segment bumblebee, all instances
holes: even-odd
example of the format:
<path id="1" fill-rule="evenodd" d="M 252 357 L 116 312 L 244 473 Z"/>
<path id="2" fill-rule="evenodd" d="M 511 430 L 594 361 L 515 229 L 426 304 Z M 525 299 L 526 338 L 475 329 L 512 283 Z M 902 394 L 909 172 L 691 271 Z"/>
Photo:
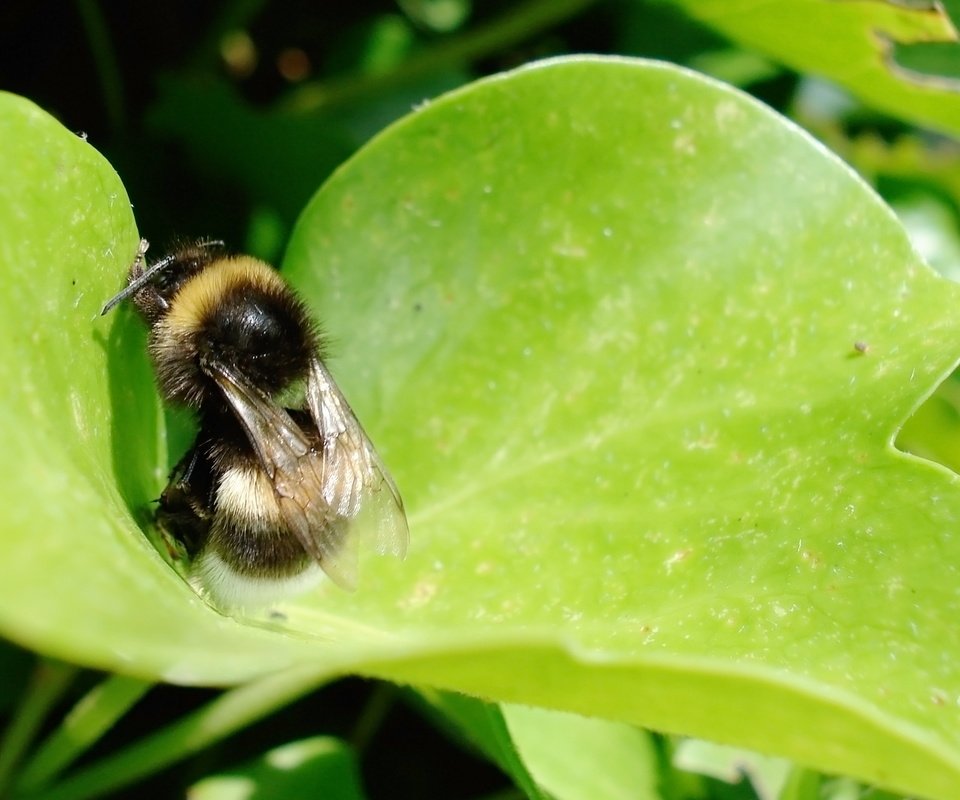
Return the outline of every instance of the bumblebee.
<path id="1" fill-rule="evenodd" d="M 173 470 L 157 506 L 157 526 L 187 551 L 191 583 L 220 609 L 254 609 L 310 589 L 324 574 L 345 589 L 355 588 L 357 568 L 356 540 L 366 531 L 377 551 L 404 557 L 409 533 L 400 495 L 388 472 L 324 364 L 322 339 L 304 304 L 271 266 L 250 256 L 225 254 L 222 242 L 204 240 L 181 246 L 150 266 L 145 262 L 148 242 L 142 239 L 125 288 L 103 306 L 102 315 L 129 297 L 149 327 L 148 346 L 159 390 L 167 402 L 194 409 L 200 425 L 195 443 Z"/>

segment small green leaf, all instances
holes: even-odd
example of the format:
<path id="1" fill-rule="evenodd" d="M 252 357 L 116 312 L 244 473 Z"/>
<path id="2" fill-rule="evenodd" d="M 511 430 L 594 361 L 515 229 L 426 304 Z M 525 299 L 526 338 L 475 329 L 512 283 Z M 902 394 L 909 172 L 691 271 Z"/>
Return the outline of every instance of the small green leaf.
<path id="1" fill-rule="evenodd" d="M 895 0 L 879 0 L 875 2 L 838 3 L 831 0 L 737 0 L 673 0 L 695 18 L 745 46 L 751 47 L 794 69 L 826 77 L 850 90 L 866 103 L 888 114 L 960 134 L 960 80 L 922 73 L 900 65 L 895 58 L 895 44 L 952 43 L 952 60 L 956 61 L 957 33 L 939 2 L 902 3 Z"/>
<path id="2" fill-rule="evenodd" d="M 762 756 L 756 752 L 696 739 L 686 739 L 678 743 L 674 752 L 673 765 L 679 769 L 715 778 L 733 784 L 749 780 L 759 800 L 777 800 L 791 772 L 791 764 L 786 760 Z"/>
<path id="3" fill-rule="evenodd" d="M 189 791 L 190 800 L 245 800 L 256 797 L 268 797 L 272 800 L 298 800 L 309 797 L 321 797 L 325 800 L 362 800 L 364 795 L 360 785 L 356 759 L 348 746 L 339 740 L 329 737 L 314 737 L 274 748 L 260 758 L 227 773 L 206 778 L 193 785 Z"/>
<path id="4" fill-rule="evenodd" d="M 559 712 L 509 704 L 502 709 L 510 733 L 523 760 L 537 782 L 557 800 L 661 800 L 657 785 L 659 779 L 657 757 L 649 734 L 632 726 Z"/>
<path id="5" fill-rule="evenodd" d="M 529 772 L 526 765 L 518 752 L 504 717 L 504 711 L 497 705 L 454 693 L 422 690 L 419 696 L 428 703 L 431 709 L 443 715 L 444 721 L 452 724 L 462 737 L 481 752 L 509 776 L 516 786 L 522 790 L 530 800 L 545 800 L 545 796 Z"/>
<path id="6" fill-rule="evenodd" d="M 821 800 L 821 791 L 822 779 L 820 775 L 800 767 L 796 767 L 792 770 L 780 795 L 778 800 Z M 829 800 L 840 800 L 840 798 L 832 798 Z"/>

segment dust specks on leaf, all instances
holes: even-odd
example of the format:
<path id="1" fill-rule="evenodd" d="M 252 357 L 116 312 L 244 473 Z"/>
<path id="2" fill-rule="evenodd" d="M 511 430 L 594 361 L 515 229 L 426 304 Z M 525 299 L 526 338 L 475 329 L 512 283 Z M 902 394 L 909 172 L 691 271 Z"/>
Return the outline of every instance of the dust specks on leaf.
<path id="1" fill-rule="evenodd" d="M 429 604 L 431 600 L 435 597 L 439 589 L 437 582 L 432 578 L 427 578 L 419 581 L 414 585 L 412 591 L 403 599 L 398 604 L 403 610 L 409 610 L 422 608 Z"/>
<path id="2" fill-rule="evenodd" d="M 730 100 L 726 100 L 717 104 L 714 110 L 714 117 L 721 131 L 725 130 L 728 125 L 739 120 L 743 114 L 739 104 Z"/>
<path id="3" fill-rule="evenodd" d="M 948 693 L 942 689 L 934 687 L 931 691 L 930 700 L 933 705 L 939 707 L 943 707 L 947 705 L 949 701 Z"/>
<path id="4" fill-rule="evenodd" d="M 676 551 L 664 560 L 664 568 L 668 574 L 672 573 L 673 569 L 689 559 L 693 552 L 693 548 L 683 548 Z"/>
<path id="5" fill-rule="evenodd" d="M 819 569 L 823 564 L 821 556 L 812 550 L 802 548 L 802 543 L 799 549 L 800 559 L 804 564 L 813 569 Z"/>
<path id="6" fill-rule="evenodd" d="M 689 133 L 678 135 L 674 140 L 673 145 L 675 151 L 686 156 L 694 156 L 697 152 L 697 147 L 695 137 Z"/>

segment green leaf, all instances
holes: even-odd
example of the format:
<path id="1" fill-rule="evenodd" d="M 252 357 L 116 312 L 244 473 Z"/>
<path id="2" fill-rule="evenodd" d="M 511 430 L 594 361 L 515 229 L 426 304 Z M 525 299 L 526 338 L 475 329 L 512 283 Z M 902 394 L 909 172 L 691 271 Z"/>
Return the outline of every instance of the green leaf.
<path id="1" fill-rule="evenodd" d="M 3 341 L 0 374 L 5 387 L 0 414 L 0 452 L 4 453 L 0 522 L 5 557 L 0 561 L 0 633 L 20 644 L 66 660 L 115 669 L 143 677 L 185 682 L 232 682 L 290 664 L 290 653 L 268 645 L 277 638 L 257 628 L 235 625 L 214 614 L 167 565 L 133 523 L 147 524 L 151 499 L 156 497 L 167 469 L 158 404 L 144 350 L 145 332 L 127 311 L 101 320 L 98 309 L 121 286 L 138 241 L 129 201 L 115 172 L 91 145 L 23 98 L 0 92 L 0 164 L 5 177 L 0 188 L 0 267 L 8 282 L 0 296 L 0 329 Z"/>
<path id="2" fill-rule="evenodd" d="M 21 770 L 16 787 L 18 791 L 29 792 L 47 784 L 95 744 L 150 688 L 152 684 L 118 675 L 113 675 L 106 678 L 83 696 L 64 717 L 62 722 L 40 746 L 36 748 L 29 761 Z"/>
<path id="3" fill-rule="evenodd" d="M 440 32 L 448 32 L 459 27 L 465 22 L 471 11 L 471 0 L 399 0 L 398 4 L 411 19 L 425 27 Z"/>
<path id="4" fill-rule="evenodd" d="M 781 793 L 791 771 L 791 764 L 784 759 L 770 758 L 751 751 L 696 739 L 686 739 L 678 743 L 673 756 L 673 764 L 677 768 L 708 776 L 733 784 L 741 783 L 745 778 L 749 780 L 759 800 L 783 800 Z"/>
<path id="5" fill-rule="evenodd" d="M 44 784 L 64 763 L 66 735 L 57 735 L 39 751 L 35 760 L 24 769 L 21 779 L 25 797 L 41 800 L 85 800 L 102 797 L 139 781 L 190 756 L 235 733 L 316 689 L 322 681 L 315 669 L 293 669 L 279 672 L 224 692 L 197 709 L 92 763 L 83 766 L 51 786 L 42 786 L 36 794 L 28 791 L 38 778 Z M 81 720 L 87 730 L 79 729 L 78 748 L 82 750 L 84 733 L 95 733 L 87 723 L 98 721 L 89 719 Z M 119 699 L 114 691 L 114 700 Z"/>
<path id="6" fill-rule="evenodd" d="M 658 765 L 650 735 L 632 726 L 565 713 L 516 705 L 499 706 L 454 693 L 422 690 L 420 696 L 468 741 L 500 767 L 529 798 L 544 798 L 543 790 L 557 800 L 605 799 L 658 800 Z"/>
<path id="7" fill-rule="evenodd" d="M 956 477 L 891 449 L 892 433 L 955 361 L 956 290 L 919 263 L 895 218 L 856 177 L 790 126 L 733 92 L 666 67 L 585 59 L 531 69 L 451 95 L 390 130 L 331 180 L 302 217 L 285 265 L 340 338 L 335 369 L 407 496 L 414 546 L 402 572 L 383 562 L 365 566 L 379 589 L 396 592 L 399 614 L 415 629 L 470 626 L 457 651 L 375 669 L 381 675 L 708 735 L 898 786 L 949 796 L 957 778 L 953 656 L 960 647 L 954 627 Z M 325 609 L 389 620 L 379 596 L 319 598 Z M 523 639 L 485 652 L 478 646 L 484 634 Z M 569 655 L 550 655 L 549 641 L 567 642 Z M 938 498 L 917 515 L 918 498 Z"/>
<path id="8" fill-rule="evenodd" d="M 241 187 L 261 202 L 279 209 L 283 217 L 293 217 L 332 169 L 355 149 L 355 143 L 341 126 L 321 115 L 308 115 L 272 110 L 264 112 L 245 102 L 228 82 L 200 81 L 192 76 L 167 76 L 159 84 L 160 95 L 148 118 L 149 126 L 162 138 L 172 139 L 182 146 L 198 170 L 210 172 L 230 185 Z M 262 156 L 266 149 L 274 155 L 268 160 Z"/>
<path id="9" fill-rule="evenodd" d="M 946 79 L 956 83 L 955 92 L 960 86 L 960 46 L 955 42 L 934 42 L 900 46 L 894 48 L 894 57 L 897 63 L 904 68 L 917 74 L 922 77 Z"/>
<path id="10" fill-rule="evenodd" d="M 954 373 L 917 411 L 904 425 L 897 439 L 898 445 L 904 450 L 944 465 L 954 470 L 960 470 L 960 374 Z"/>
<path id="11" fill-rule="evenodd" d="M 786 784 L 777 800 L 820 800 L 821 796 L 822 777 L 804 768 L 795 768 L 788 777 Z M 842 800 L 839 798 L 832 798 L 829 800 Z"/>
<path id="12" fill-rule="evenodd" d="M 929 264 L 941 274 L 956 282 L 960 281 L 960 236 L 957 227 L 957 214 L 941 198 L 931 193 L 916 191 L 906 193 L 891 205 L 904 225 L 919 252 Z"/>
<path id="13" fill-rule="evenodd" d="M 632 726 L 560 712 L 515 705 L 502 709 L 508 728 L 523 760 L 537 782 L 557 800 L 660 800 L 657 784 L 659 779 L 657 757 L 649 734 Z"/>
<path id="14" fill-rule="evenodd" d="M 361 800 L 364 796 L 360 784 L 356 760 L 350 748 L 339 740 L 329 737 L 313 737 L 274 748 L 260 758 L 227 773 L 203 779 L 190 788 L 189 795 L 193 800 L 246 800 L 252 797 L 268 797 L 274 800 L 299 800 L 306 797 L 322 797 L 326 800 Z"/>
<path id="15" fill-rule="evenodd" d="M 120 496 L 135 505 L 146 501 L 156 464 L 156 407 L 142 355 L 143 333 L 128 326 L 111 336 L 107 327 L 94 324 L 97 308 L 116 286 L 136 235 L 129 202 L 116 174 L 88 142 L 68 131 L 26 100 L 0 93 L 0 136 L 4 179 L 0 187 L 0 258 L 6 281 L 0 300 L 3 347 L 0 370 L 4 386 L 0 440 L 4 469 L 2 514 L 4 557 L 1 572 L 0 626 L 6 635 L 24 644 L 75 660 L 83 652 L 69 645 L 66 598 L 87 594 L 84 612 L 96 616 L 98 607 L 111 607 L 123 594 L 123 581 L 138 582 L 137 568 L 147 551 L 142 538 L 110 534 L 126 516 Z M 122 377 L 109 381 L 103 367 L 108 353 L 128 364 Z M 111 414 L 114 404 L 128 407 L 127 414 Z M 133 409 L 145 406 L 150 411 L 137 420 Z"/>
<path id="16" fill-rule="evenodd" d="M 422 690 L 419 694 L 432 710 L 443 715 L 443 720 L 450 724 L 474 747 L 485 755 L 507 774 L 517 787 L 521 789 L 530 800 L 545 800 L 545 796 L 529 772 L 517 749 L 507 725 L 503 710 L 497 705 L 454 693 Z"/>
<path id="17" fill-rule="evenodd" d="M 302 215 L 284 266 L 321 315 L 336 347 L 331 366 L 407 500 L 412 537 L 408 560 L 365 559 L 361 590 L 350 596 L 328 585 L 283 610 L 287 621 L 231 620 L 207 608 L 148 545 L 131 521 L 164 482 L 140 327 L 129 314 L 98 321 L 98 306 L 119 284 L 137 241 L 125 202 L 110 217 L 111 172 L 89 147 L 19 100 L 3 106 L 3 172 L 13 187 L 42 185 L 38 202 L 23 208 L 5 184 L 0 205 L 6 272 L 18 285 L 0 299 L 8 326 L 3 441 L 8 463 L 5 557 L 0 563 L 0 630 L 20 642 L 85 663 L 181 682 L 228 683 L 294 665 L 312 665 L 319 676 L 350 671 L 597 716 L 751 747 L 923 796 L 952 799 L 960 778 L 960 634 L 957 630 L 960 498 L 955 474 L 895 451 L 893 433 L 957 360 L 959 290 L 920 262 L 891 211 L 846 167 L 792 125 L 738 92 L 673 67 L 622 59 L 579 58 L 547 63 L 473 85 L 424 107 L 383 134 L 334 175 Z M 82 195 L 113 247 L 112 258 L 76 259 L 90 233 L 71 214 Z M 64 191 L 55 160 L 32 155 L 46 147 L 60 152 L 84 191 Z M 57 291 L 74 263 L 86 294 Z M 39 393 L 38 370 L 56 377 Z"/>
<path id="18" fill-rule="evenodd" d="M 829 0 L 673 0 L 695 18 L 744 46 L 751 47 L 798 71 L 824 76 L 849 89 L 866 103 L 889 114 L 954 133 L 960 133 L 960 80 L 919 72 L 921 57 L 904 56 L 916 69 L 897 63 L 894 46 L 922 43 L 957 43 L 957 34 L 947 14 L 937 2 L 905 3 L 893 0 L 871 2 L 839 3 Z M 958 47 L 950 49 L 950 63 L 956 65 Z M 931 59 L 925 59 L 925 67 L 933 67 Z"/>
<path id="19" fill-rule="evenodd" d="M 28 682 L 31 670 L 34 665 L 35 658 L 30 652 L 14 646 L 7 642 L 0 640 L 0 674 L 4 675 L 3 685 L 0 689 L 0 714 L 6 715 L 22 696 Z"/>
<path id="20" fill-rule="evenodd" d="M 37 663 L 30 680 L 0 737 L 0 796 L 8 796 L 11 780 L 19 768 L 21 760 L 42 728 L 47 716 L 63 698 L 76 676 L 77 669 L 71 665 L 42 659 Z"/>

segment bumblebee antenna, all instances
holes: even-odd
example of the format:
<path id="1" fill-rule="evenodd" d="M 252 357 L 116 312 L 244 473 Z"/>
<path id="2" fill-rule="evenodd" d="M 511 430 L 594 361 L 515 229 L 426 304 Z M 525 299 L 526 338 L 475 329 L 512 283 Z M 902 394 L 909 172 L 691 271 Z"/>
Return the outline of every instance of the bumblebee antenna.
<path id="1" fill-rule="evenodd" d="M 107 302 L 101 310 L 100 315 L 103 316 L 119 303 L 137 292 L 152 280 L 154 276 L 172 263 L 177 257 L 174 253 L 164 257 L 145 270 L 138 276 L 129 282 L 127 286 Z M 135 260 L 130 268 L 131 274 L 144 259 L 146 253 L 149 248 L 149 242 L 145 239 L 141 239 Z M 196 243 L 196 247 L 204 248 L 209 247 L 223 247 L 225 243 L 221 240 L 202 240 Z"/>

